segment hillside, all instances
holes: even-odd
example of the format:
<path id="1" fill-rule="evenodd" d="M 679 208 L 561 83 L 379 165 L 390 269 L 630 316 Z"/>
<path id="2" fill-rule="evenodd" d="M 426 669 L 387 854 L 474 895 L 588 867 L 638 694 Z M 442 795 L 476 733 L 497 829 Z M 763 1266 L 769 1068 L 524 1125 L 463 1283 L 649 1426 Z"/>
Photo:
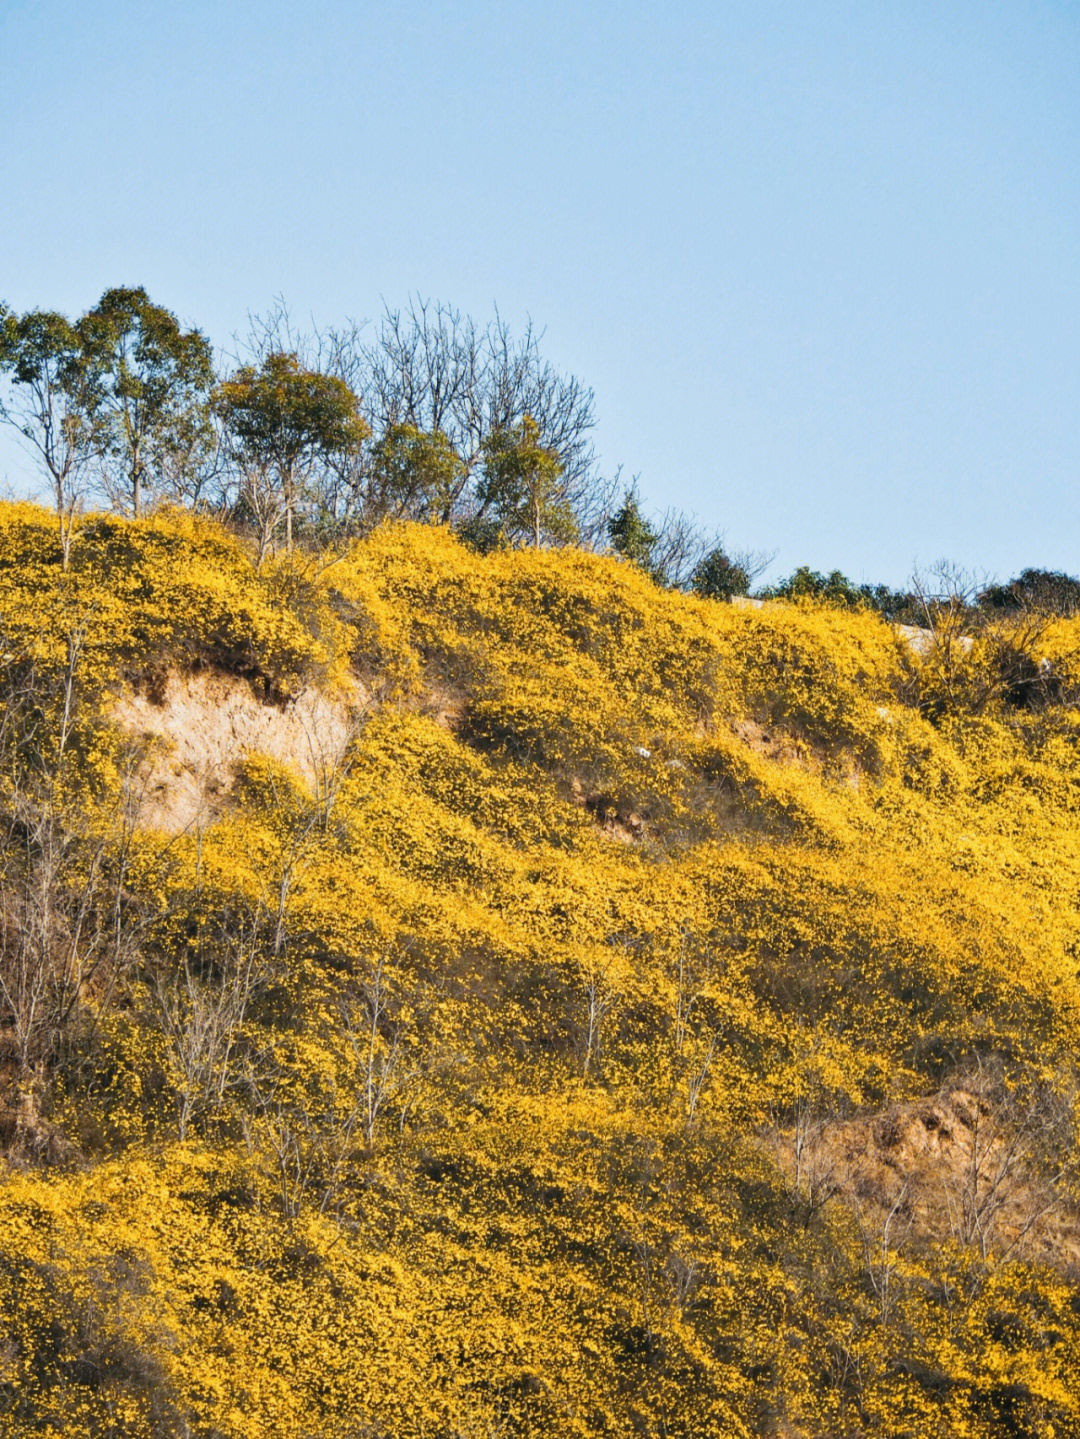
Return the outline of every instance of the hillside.
<path id="1" fill-rule="evenodd" d="M 875 614 L 779 602 L 743 608 L 662 590 L 630 564 L 573 550 L 474 552 L 434 526 L 388 525 L 347 550 L 256 565 L 240 539 L 180 512 L 84 521 L 64 572 L 54 518 L 31 506 L 0 508 L 0 813 L 3 817 L 0 1027 L 0 1428 L 9 1435 L 389 1438 L 541 1435 L 1062 1436 L 1080 1433 L 1080 1217 L 1076 1165 L 1080 984 L 1080 621 L 1001 622 L 972 641 L 917 651 Z"/>

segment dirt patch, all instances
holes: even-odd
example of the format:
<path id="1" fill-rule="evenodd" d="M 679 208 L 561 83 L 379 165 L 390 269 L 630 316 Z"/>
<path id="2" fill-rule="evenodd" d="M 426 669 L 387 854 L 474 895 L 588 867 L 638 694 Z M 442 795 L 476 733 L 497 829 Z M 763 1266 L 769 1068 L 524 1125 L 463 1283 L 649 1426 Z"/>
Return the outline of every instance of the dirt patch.
<path id="1" fill-rule="evenodd" d="M 1061 1144 L 1048 1137 L 1048 1116 L 1033 1109 L 1006 1110 L 973 1088 L 953 1088 L 930 1098 L 847 1120 L 818 1120 L 772 1134 L 767 1140 L 796 1195 L 805 1202 L 827 1202 L 831 1198 L 849 1204 L 871 1228 L 895 1206 L 902 1221 L 893 1231 L 932 1241 L 952 1239 L 985 1255 L 1011 1255 L 1080 1272 L 1080 1214 Z"/>
<path id="2" fill-rule="evenodd" d="M 142 823 L 174 834 L 201 822 L 211 822 L 228 804 L 238 762 L 255 753 L 294 766 L 311 785 L 339 760 L 370 698 L 359 684 L 350 695 L 333 699 L 311 687 L 286 704 L 276 705 L 261 699 L 244 679 L 207 669 L 189 674 L 169 673 L 153 695 L 134 692 L 121 697 L 113 706 L 112 717 L 133 734 L 151 741 L 151 756 L 143 771 Z"/>
<path id="3" fill-rule="evenodd" d="M 731 732 L 751 751 L 778 765 L 793 767 L 840 781 L 852 789 L 859 790 L 864 776 L 862 765 L 853 753 L 840 747 L 829 748 L 819 741 L 794 733 L 780 726 L 763 724 L 752 718 L 744 717 L 730 722 Z"/>
<path id="4" fill-rule="evenodd" d="M 588 812 L 609 838 L 625 844 L 638 843 L 647 836 L 647 822 L 633 809 L 620 803 L 613 795 L 588 791 L 577 777 L 571 779 L 570 792 L 572 803 Z"/>
<path id="5" fill-rule="evenodd" d="M 59 1128 L 41 1114 L 38 1095 L 33 1082 L 20 1087 L 11 1068 L 3 1065 L 0 1069 L 0 1151 L 11 1164 L 53 1164 L 72 1160 L 77 1148 Z"/>
<path id="6" fill-rule="evenodd" d="M 747 717 L 731 721 L 732 732 L 751 750 L 774 762 L 784 764 L 796 764 L 806 767 L 809 756 L 809 745 L 797 740 L 791 735 L 776 727 L 767 727 L 753 719 Z"/>
<path id="7" fill-rule="evenodd" d="M 466 691 L 436 682 L 427 684 L 414 702 L 414 707 L 421 713 L 452 734 L 459 734 L 464 725 L 468 698 Z"/>

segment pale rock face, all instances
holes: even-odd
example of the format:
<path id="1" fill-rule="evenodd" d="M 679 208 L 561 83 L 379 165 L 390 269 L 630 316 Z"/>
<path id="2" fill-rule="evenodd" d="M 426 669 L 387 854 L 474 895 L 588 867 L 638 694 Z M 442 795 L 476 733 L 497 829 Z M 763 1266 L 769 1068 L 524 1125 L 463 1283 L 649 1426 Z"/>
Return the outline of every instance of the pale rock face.
<path id="1" fill-rule="evenodd" d="M 261 754 L 294 767 L 314 788 L 339 761 L 370 698 L 358 684 L 351 693 L 334 699 L 311 687 L 283 705 L 270 703 L 258 696 L 247 681 L 218 672 L 200 671 L 188 674 L 169 673 L 161 697 L 130 692 L 113 704 L 112 717 L 137 737 L 158 741 L 142 771 L 142 824 L 174 834 L 213 820 L 227 806 L 238 763 L 250 755 Z"/>
<path id="2" fill-rule="evenodd" d="M 917 657 L 926 658 L 932 653 L 937 643 L 937 637 L 932 629 L 898 623 L 895 627 L 897 633 Z M 969 653 L 974 643 L 972 636 L 957 636 L 953 642 L 960 653 Z"/>

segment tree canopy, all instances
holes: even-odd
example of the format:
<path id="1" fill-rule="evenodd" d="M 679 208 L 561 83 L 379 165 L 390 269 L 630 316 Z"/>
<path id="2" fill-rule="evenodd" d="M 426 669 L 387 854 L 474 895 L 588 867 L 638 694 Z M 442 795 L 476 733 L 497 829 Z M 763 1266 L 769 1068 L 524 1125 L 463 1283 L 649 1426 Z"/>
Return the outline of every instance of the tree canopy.
<path id="1" fill-rule="evenodd" d="M 628 489 L 624 495 L 622 505 L 608 521 L 607 532 L 614 551 L 648 573 L 655 574 L 654 554 L 659 536 L 642 515 L 636 489 Z"/>
<path id="2" fill-rule="evenodd" d="M 337 453 L 356 451 L 371 432 L 360 413 L 358 398 L 343 379 L 306 368 L 295 353 L 269 353 L 258 367 L 245 364 L 216 388 L 213 406 L 226 425 L 232 455 L 249 475 L 249 486 L 255 475 L 268 486 L 285 522 L 286 548 L 292 549 L 295 512 L 315 467 Z"/>
<path id="3" fill-rule="evenodd" d="M 543 542 L 558 544 L 572 543 L 579 536 L 561 462 L 553 449 L 541 445 L 539 426 L 531 415 L 525 415 L 520 424 L 510 429 L 497 429 L 486 437 L 483 447 L 483 478 L 479 491 L 481 516 L 490 512 L 510 540 L 517 543 L 526 542 L 539 549 Z"/>
<path id="4" fill-rule="evenodd" d="M 117 504 L 129 504 L 137 517 L 144 501 L 144 492 L 155 471 L 154 459 L 177 443 L 184 428 L 198 422 L 215 377 L 210 342 L 197 330 L 183 330 L 173 313 L 150 301 L 146 291 L 140 287 L 108 289 L 94 308 L 78 322 L 83 362 L 91 381 L 86 404 L 94 423 L 108 491 Z"/>
<path id="5" fill-rule="evenodd" d="M 14 428 L 33 450 L 47 475 L 60 523 L 62 551 L 66 568 L 69 553 L 74 511 L 79 502 L 95 445 L 95 429 L 88 400 L 89 379 L 82 340 L 76 327 L 57 312 L 32 311 L 20 316 L 0 309 L 0 376 L 6 372 L 10 381 L 7 395 L 0 394 L 0 419 Z"/>

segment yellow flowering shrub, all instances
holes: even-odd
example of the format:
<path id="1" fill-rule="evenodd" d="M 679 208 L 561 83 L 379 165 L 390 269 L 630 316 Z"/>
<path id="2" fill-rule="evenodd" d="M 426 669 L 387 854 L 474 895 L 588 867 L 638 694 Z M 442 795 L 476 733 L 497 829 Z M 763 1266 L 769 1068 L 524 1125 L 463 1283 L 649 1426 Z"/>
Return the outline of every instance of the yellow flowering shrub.
<path id="1" fill-rule="evenodd" d="M 940 679 L 876 616 L 801 605 L 729 606 L 661 591 L 630 565 L 572 551 L 473 554 L 440 528 L 391 526 L 339 554 L 255 569 L 238 538 L 173 511 L 136 522 L 87 517 L 64 575 L 50 517 L 28 505 L 0 508 L 0 673 L 12 713 L 29 683 L 38 716 L 5 759 L 4 935 L 15 935 L 45 870 L 17 824 L 55 804 L 55 830 L 78 839 L 61 877 L 59 931 L 108 958 L 76 980 L 54 1044 L 20 1072 L 11 1046 L 0 1049 L 0 1430 L 23 1436 L 316 1436 L 669 1435 L 1066 1436 L 1080 1432 L 1080 1304 L 1076 1296 L 1075 1058 L 1080 1037 L 1080 716 L 1072 706 L 1078 626 L 1062 620 L 1044 632 L 1045 695 L 1029 705 L 975 683 L 989 652 L 971 650 L 972 682 L 946 704 Z M 138 821 L 138 757 L 108 716 L 109 694 L 196 665 L 257 681 L 268 703 L 351 676 L 372 697 L 334 774 L 314 792 L 297 766 L 250 753 L 214 821 L 162 833 Z M 939 1191 L 917 1191 L 900 1149 L 874 1182 L 855 1144 L 886 1146 L 888 1126 L 947 1101 L 970 1117 L 948 1137 L 923 1127 L 941 1163 Z M 961 1161 L 997 1117 L 1025 1164 L 995 1210 L 985 1177 L 968 1193 Z M 76 676 L 75 765 L 54 753 L 68 670 Z M 983 1160 L 1000 1166 L 1006 1140 L 990 1139 Z"/>

